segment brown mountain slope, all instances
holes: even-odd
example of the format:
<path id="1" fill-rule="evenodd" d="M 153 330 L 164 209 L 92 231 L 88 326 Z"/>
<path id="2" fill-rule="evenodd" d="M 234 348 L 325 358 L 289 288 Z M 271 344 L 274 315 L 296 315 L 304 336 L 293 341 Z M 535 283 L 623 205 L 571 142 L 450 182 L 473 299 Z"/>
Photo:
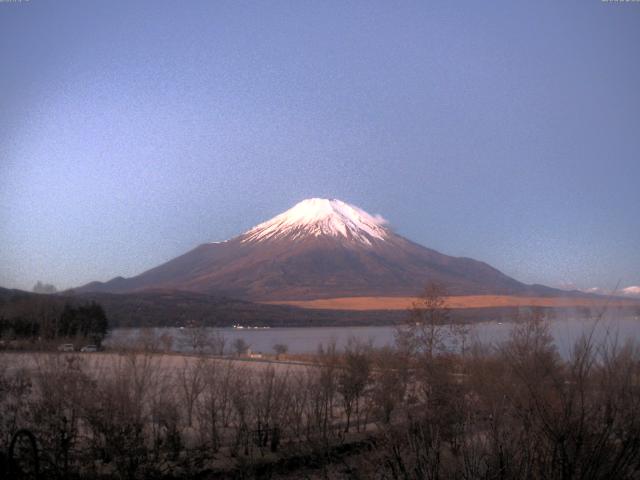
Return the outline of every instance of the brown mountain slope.
<path id="1" fill-rule="evenodd" d="M 394 233 L 380 220 L 359 209 L 335 200 L 312 199 L 300 203 L 290 210 L 226 242 L 204 244 L 177 258 L 132 278 L 117 278 L 105 283 L 94 282 L 78 289 L 82 292 L 92 291 L 117 293 L 136 292 L 149 289 L 166 289 L 219 294 L 256 301 L 299 300 L 360 296 L 412 296 L 417 294 L 426 283 L 433 281 L 443 284 L 451 295 L 530 295 L 543 296 L 566 295 L 565 292 L 541 286 L 526 285 L 511 278 L 485 263 L 468 258 L 448 256 L 414 243 Z"/>

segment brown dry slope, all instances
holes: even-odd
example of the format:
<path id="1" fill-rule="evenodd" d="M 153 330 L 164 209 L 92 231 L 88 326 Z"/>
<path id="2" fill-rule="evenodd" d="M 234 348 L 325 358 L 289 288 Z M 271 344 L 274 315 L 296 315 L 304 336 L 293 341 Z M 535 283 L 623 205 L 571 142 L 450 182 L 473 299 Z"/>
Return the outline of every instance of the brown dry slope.
<path id="1" fill-rule="evenodd" d="M 636 300 L 619 298 L 611 299 L 604 297 L 547 297 L 495 295 L 470 295 L 466 296 L 447 296 L 447 307 L 454 309 L 488 308 L 503 307 L 551 307 L 558 308 L 575 307 L 602 308 L 606 306 L 613 307 L 635 307 L 640 308 L 640 301 Z M 342 297 L 336 298 L 309 300 L 296 300 L 264 302 L 271 304 L 289 305 L 303 308 L 316 309 L 365 311 L 372 310 L 404 310 L 410 308 L 419 299 L 415 297 Z"/>

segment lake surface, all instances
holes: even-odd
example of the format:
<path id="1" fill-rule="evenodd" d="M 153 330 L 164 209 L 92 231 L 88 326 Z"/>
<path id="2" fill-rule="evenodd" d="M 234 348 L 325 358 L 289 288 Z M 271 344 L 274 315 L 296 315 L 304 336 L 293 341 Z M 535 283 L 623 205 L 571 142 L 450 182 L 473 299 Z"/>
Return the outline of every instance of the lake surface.
<path id="1" fill-rule="evenodd" d="M 233 342 L 240 338 L 248 344 L 253 352 L 272 353 L 274 344 L 287 344 L 289 353 L 315 353 L 320 345 L 327 345 L 334 341 L 339 349 L 343 349 L 347 342 L 352 338 L 380 347 L 393 345 L 397 326 L 372 326 L 370 327 L 301 327 L 258 329 L 211 328 L 204 329 L 209 337 L 222 336 L 225 340 L 227 352 L 231 352 Z M 596 322 L 583 319 L 563 319 L 550 321 L 550 330 L 561 356 L 567 357 L 576 340 L 582 335 L 593 330 L 593 337 L 596 342 L 604 340 L 622 343 L 629 339 L 640 340 L 640 317 L 627 317 Z M 160 337 L 171 338 L 171 350 L 179 352 L 192 352 L 190 333 L 188 328 L 162 328 L 140 329 L 114 329 L 105 341 L 105 345 L 130 345 L 144 341 L 155 340 L 161 346 Z M 513 323 L 484 322 L 472 325 L 471 336 L 485 344 L 498 344 L 508 338 Z"/>

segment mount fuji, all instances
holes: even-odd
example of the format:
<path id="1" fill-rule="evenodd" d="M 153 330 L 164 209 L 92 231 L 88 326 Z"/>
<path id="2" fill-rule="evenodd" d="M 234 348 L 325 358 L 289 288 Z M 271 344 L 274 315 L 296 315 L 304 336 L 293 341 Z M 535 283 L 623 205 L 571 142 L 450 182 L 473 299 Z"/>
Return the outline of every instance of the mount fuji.
<path id="1" fill-rule="evenodd" d="M 131 293 L 149 290 L 171 290 L 223 295 L 255 301 L 307 300 L 359 296 L 410 296 L 418 294 L 427 282 L 434 281 L 444 285 L 450 295 L 530 295 L 545 296 L 566 295 L 566 292 L 538 285 L 527 285 L 511 278 L 485 263 L 468 258 L 448 256 L 417 244 L 393 232 L 382 217 L 372 215 L 357 207 L 336 199 L 313 198 L 302 201 L 290 209 L 234 238 L 223 242 L 203 244 L 176 258 L 131 278 L 118 277 L 106 282 L 93 282 L 77 289 L 81 292 Z"/>

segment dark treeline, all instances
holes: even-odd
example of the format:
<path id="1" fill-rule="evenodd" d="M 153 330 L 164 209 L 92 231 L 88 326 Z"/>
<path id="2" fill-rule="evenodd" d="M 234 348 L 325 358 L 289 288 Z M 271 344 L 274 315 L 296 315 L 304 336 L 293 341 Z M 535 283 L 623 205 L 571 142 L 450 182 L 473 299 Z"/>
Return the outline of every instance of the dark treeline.
<path id="1" fill-rule="evenodd" d="M 61 339 L 81 338 L 89 340 L 99 346 L 109 330 L 109 322 L 102 306 L 94 302 L 78 304 L 67 301 L 63 303 L 51 301 L 44 297 L 25 297 L 0 311 L 0 338 L 4 340 L 34 340 L 45 341 Z"/>

